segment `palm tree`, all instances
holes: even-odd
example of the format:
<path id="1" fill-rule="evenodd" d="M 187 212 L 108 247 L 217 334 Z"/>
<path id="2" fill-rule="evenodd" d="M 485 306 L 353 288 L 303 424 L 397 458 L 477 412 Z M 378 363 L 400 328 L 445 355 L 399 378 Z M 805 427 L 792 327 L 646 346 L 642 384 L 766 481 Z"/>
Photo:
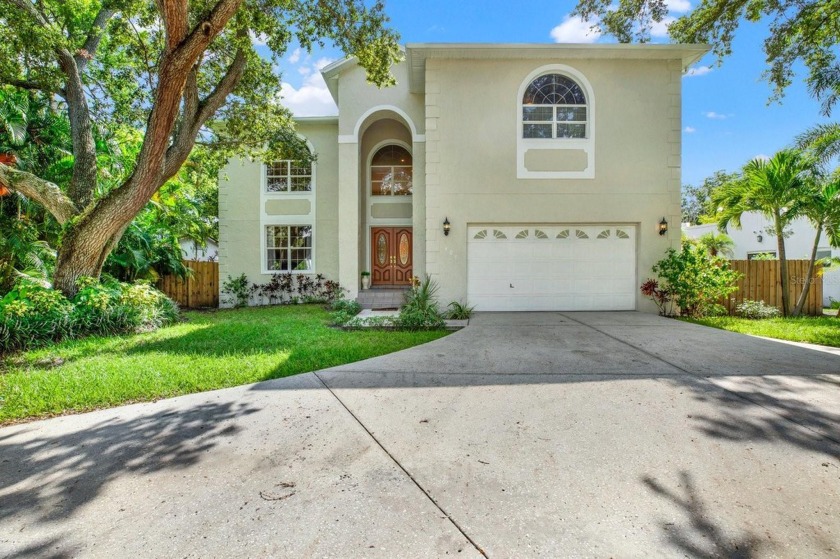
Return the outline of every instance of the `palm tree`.
<path id="1" fill-rule="evenodd" d="M 819 164 L 823 165 L 840 154 L 840 123 L 828 123 L 815 126 L 807 130 L 796 138 L 798 148 L 808 153 L 817 160 Z"/>
<path id="2" fill-rule="evenodd" d="M 759 212 L 773 222 L 778 245 L 778 251 L 783 312 L 785 316 L 790 314 L 789 280 L 784 239 L 784 228 L 795 218 L 802 214 L 808 187 L 808 177 L 814 165 L 812 160 L 806 157 L 798 150 L 786 149 L 777 153 L 768 160 L 757 158 L 746 164 L 740 178 L 719 187 L 712 195 L 713 207 L 717 208 L 716 216 L 719 229 L 723 232 L 730 223 L 737 228 L 741 227 L 740 219 L 743 213 L 752 211 Z"/>
<path id="3" fill-rule="evenodd" d="M 717 234 L 711 232 L 701 236 L 696 243 L 707 250 L 710 256 L 719 256 L 731 259 L 734 255 L 733 249 L 735 245 L 733 241 L 728 235 L 721 233 Z"/>
<path id="4" fill-rule="evenodd" d="M 803 213 L 815 228 L 816 232 L 808 269 L 803 289 L 800 295 L 793 312 L 794 317 L 800 315 L 805 304 L 814 274 L 817 250 L 823 232 L 824 230 L 831 246 L 840 246 L 840 172 L 835 172 L 830 178 L 821 182 L 815 182 L 812 192 L 806 199 L 803 209 Z"/>

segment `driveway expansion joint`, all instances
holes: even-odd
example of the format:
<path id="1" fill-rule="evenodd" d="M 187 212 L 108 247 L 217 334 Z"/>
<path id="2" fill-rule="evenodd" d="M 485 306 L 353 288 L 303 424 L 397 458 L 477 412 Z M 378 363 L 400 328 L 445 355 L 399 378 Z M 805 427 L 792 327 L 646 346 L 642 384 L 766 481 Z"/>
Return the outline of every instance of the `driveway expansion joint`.
<path id="1" fill-rule="evenodd" d="M 332 389 L 324 381 L 317 372 L 312 373 L 324 387 L 350 415 L 377 445 L 393 462 L 415 485 L 427 498 L 482 556 L 489 557 L 483 549 L 458 523 L 430 494 L 404 466 L 399 461 L 367 427 L 359 418 Z"/>

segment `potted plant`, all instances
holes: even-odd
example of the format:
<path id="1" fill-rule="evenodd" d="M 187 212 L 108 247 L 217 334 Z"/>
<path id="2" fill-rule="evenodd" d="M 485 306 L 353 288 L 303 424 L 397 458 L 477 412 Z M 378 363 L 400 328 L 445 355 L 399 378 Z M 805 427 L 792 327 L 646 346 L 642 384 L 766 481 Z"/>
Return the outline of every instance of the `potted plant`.
<path id="1" fill-rule="evenodd" d="M 371 281 L 370 276 L 370 272 L 366 271 L 361 272 L 362 289 L 367 291 L 370 287 L 370 283 Z"/>

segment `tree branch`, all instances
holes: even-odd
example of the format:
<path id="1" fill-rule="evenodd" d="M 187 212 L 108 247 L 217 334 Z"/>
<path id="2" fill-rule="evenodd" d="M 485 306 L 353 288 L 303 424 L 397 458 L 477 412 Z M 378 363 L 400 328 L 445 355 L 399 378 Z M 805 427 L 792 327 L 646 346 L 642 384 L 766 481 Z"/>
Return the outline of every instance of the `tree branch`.
<path id="1" fill-rule="evenodd" d="M 96 51 L 102 38 L 105 28 L 112 17 L 115 15 L 116 11 L 112 9 L 103 7 L 97 15 L 90 29 L 86 40 L 82 48 L 75 56 L 76 64 L 80 73 L 84 72 L 84 70 L 88 62 L 95 57 Z"/>
<path id="2" fill-rule="evenodd" d="M 52 87 L 46 84 L 41 84 L 35 81 L 29 80 L 24 80 L 12 78 L 0 78 L 0 83 L 6 84 L 18 88 L 33 91 L 40 91 L 51 95 L 56 93 L 64 99 L 66 95 L 66 91 L 62 88 L 57 91 Z"/>
<path id="3" fill-rule="evenodd" d="M 6 185 L 10 190 L 15 191 L 40 204 L 53 215 L 60 224 L 64 224 L 70 219 L 79 214 L 78 210 L 71 200 L 53 183 L 44 180 L 30 173 L 18 170 L 0 163 L 0 182 Z"/>
<path id="4" fill-rule="evenodd" d="M 65 76 L 64 97 L 67 103 L 74 158 L 73 174 L 69 189 L 70 199 L 79 207 L 84 207 L 90 202 L 96 185 L 97 165 L 91 118 L 79 68 L 73 55 L 64 47 L 56 43 L 52 48 L 55 53 L 58 64 Z M 52 29 L 51 25 L 35 5 L 27 0 L 7 0 L 13 5 L 17 7 L 34 20 L 40 26 L 46 29 Z"/>
<path id="5" fill-rule="evenodd" d="M 224 28 L 244 0 L 219 0 L 204 20 L 199 22 L 190 33 L 180 40 L 187 15 L 188 8 L 185 0 L 157 0 L 162 13 L 167 39 L 167 47 L 161 60 L 154 106 L 148 120 L 144 141 L 138 156 L 134 174 L 111 195 L 116 199 L 123 197 L 122 190 L 138 190 L 131 198 L 131 203 L 122 210 L 134 216 L 163 182 L 165 158 L 191 70 L 209 45 Z"/>
<path id="6" fill-rule="evenodd" d="M 197 90 L 192 91 L 189 83 L 185 93 L 184 118 L 171 146 L 167 151 L 164 166 L 164 173 L 165 181 L 175 175 L 192 150 L 201 127 L 215 114 L 238 84 L 245 70 L 247 59 L 245 52 L 241 48 L 237 53 L 227 72 L 208 96 L 198 104 Z M 190 97 L 195 94 L 195 98 Z"/>

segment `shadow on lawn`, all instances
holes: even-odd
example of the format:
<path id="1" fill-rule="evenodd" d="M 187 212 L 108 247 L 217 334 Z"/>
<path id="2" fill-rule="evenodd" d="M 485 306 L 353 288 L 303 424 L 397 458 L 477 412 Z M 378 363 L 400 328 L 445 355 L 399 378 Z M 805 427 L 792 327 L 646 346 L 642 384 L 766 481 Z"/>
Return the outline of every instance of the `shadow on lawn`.
<path id="1" fill-rule="evenodd" d="M 651 477 L 646 477 L 641 480 L 653 493 L 668 500 L 683 512 L 689 522 L 685 524 L 662 522 L 660 525 L 670 544 L 679 549 L 685 557 L 701 559 L 715 559 L 723 557 L 734 559 L 749 559 L 758 557 L 762 542 L 759 537 L 747 530 L 736 536 L 727 533 L 725 529 L 714 521 L 689 472 L 681 472 L 679 482 L 673 490 Z"/>
<path id="2" fill-rule="evenodd" d="M 52 523 L 69 517 L 78 509 L 95 499 L 110 482 L 127 474 L 145 474 L 170 469 L 184 469 L 197 463 L 202 455 L 219 444 L 219 439 L 235 436 L 241 429 L 231 421 L 241 416 L 255 413 L 258 408 L 234 403 L 209 403 L 177 411 L 169 410 L 130 419 L 112 418 L 75 432 L 38 437 L 21 444 L 13 436 L 5 437 L 0 443 L 0 524 L 14 516 L 18 517 L 16 524 L 27 525 L 30 532 L 38 529 L 34 525 Z M 27 542 L 28 548 L 16 550 L 10 557 L 44 556 L 61 557 L 68 553 L 57 540 L 38 543 Z M 24 433 L 29 428 L 24 428 L 16 433 Z"/>

